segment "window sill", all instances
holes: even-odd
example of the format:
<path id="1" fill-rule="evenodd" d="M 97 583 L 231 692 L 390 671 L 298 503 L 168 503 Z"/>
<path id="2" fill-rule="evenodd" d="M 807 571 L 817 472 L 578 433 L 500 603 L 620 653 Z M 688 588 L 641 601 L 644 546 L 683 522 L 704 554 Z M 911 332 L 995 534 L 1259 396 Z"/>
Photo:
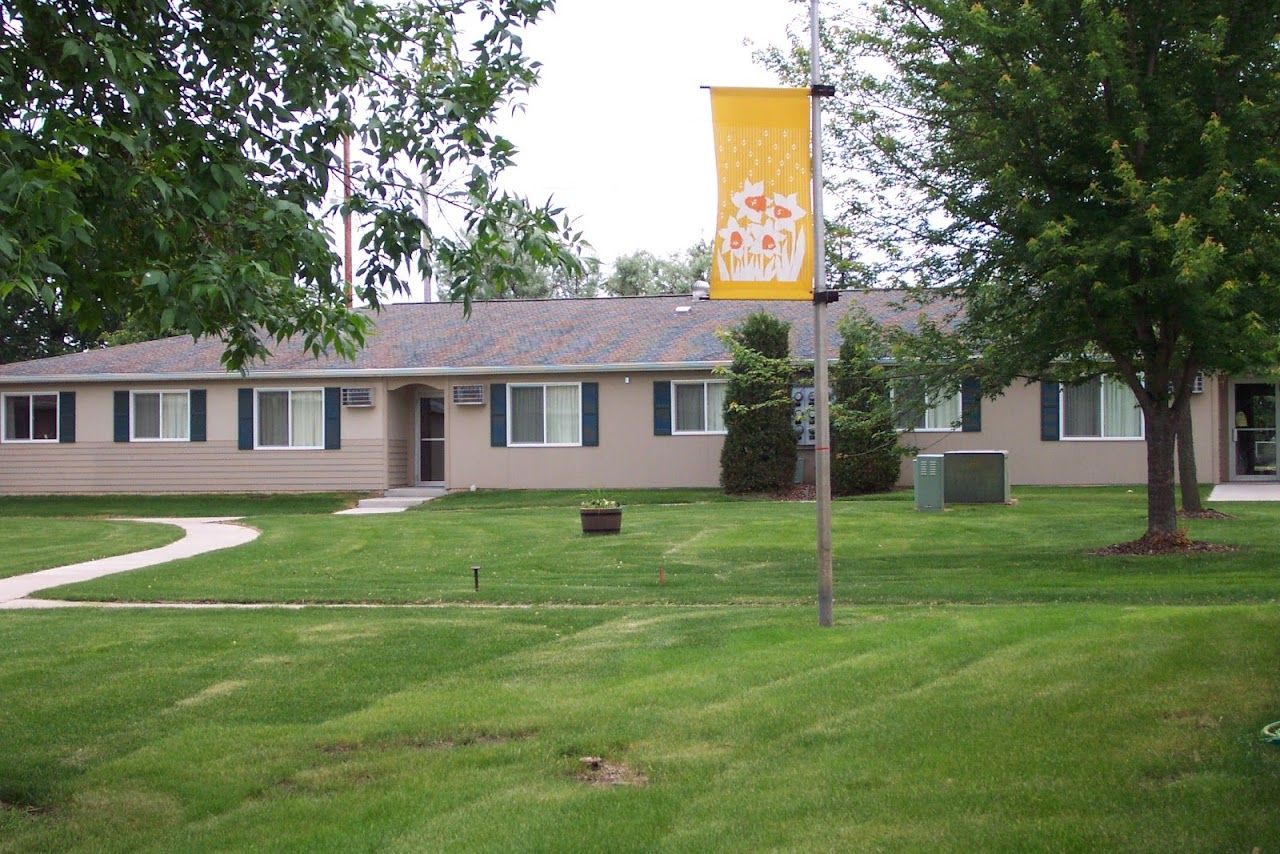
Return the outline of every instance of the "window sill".
<path id="1" fill-rule="evenodd" d="M 672 430 L 672 436 L 726 436 L 728 431 L 680 431 Z"/>
<path id="2" fill-rule="evenodd" d="M 1108 437 L 1086 436 L 1061 436 L 1059 441 L 1070 442 L 1145 442 L 1145 436 L 1131 437 Z"/>
<path id="3" fill-rule="evenodd" d="M 255 445 L 253 450 L 286 451 L 301 451 L 324 450 L 324 445 L 310 446 L 273 446 Z"/>
<path id="4" fill-rule="evenodd" d="M 58 438 L 53 438 L 51 439 L 4 439 L 3 444 L 52 444 L 60 442 Z"/>
<path id="5" fill-rule="evenodd" d="M 191 441 L 188 437 L 178 438 L 150 438 L 130 437 L 130 443 L 187 443 Z"/>
<path id="6" fill-rule="evenodd" d="M 508 442 L 507 447 L 512 448 L 574 448 L 583 447 L 582 442 L 574 443 L 518 443 Z"/>

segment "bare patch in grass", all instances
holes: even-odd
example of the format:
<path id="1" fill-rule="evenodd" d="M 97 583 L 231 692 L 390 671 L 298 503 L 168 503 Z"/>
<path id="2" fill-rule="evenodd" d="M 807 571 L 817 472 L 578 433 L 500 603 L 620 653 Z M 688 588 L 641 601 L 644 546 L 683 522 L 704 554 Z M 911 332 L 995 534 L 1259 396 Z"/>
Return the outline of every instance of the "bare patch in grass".
<path id="1" fill-rule="evenodd" d="M 648 778 L 645 774 L 622 763 L 614 762 L 595 756 L 584 756 L 579 759 L 579 771 L 576 776 L 580 780 L 592 786 L 601 787 L 627 786 L 642 787 L 648 784 Z"/>
<path id="2" fill-rule="evenodd" d="M 34 818 L 44 815 L 52 811 L 52 807 L 45 805 L 33 803 L 16 803 L 4 800 L 0 800 L 0 813 L 13 813 L 22 816 Z"/>
<path id="3" fill-rule="evenodd" d="M 1163 720 L 1181 723 L 1193 723 L 1198 729 L 1216 729 L 1221 727 L 1221 718 L 1214 716 L 1206 711 L 1190 709 L 1182 709 L 1169 712 L 1162 715 Z"/>

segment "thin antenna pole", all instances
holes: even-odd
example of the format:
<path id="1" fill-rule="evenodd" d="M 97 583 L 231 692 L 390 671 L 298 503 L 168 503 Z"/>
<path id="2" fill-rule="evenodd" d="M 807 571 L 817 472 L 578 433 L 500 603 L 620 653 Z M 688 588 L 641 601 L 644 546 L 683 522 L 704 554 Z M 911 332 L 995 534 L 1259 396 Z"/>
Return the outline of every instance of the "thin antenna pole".
<path id="1" fill-rule="evenodd" d="M 344 275 L 346 302 L 348 308 L 353 308 L 353 238 L 351 214 L 348 209 L 343 215 L 344 241 Z M 350 136 L 343 134 L 343 201 L 349 203 L 351 197 Z"/>
<path id="2" fill-rule="evenodd" d="M 814 349 L 816 437 L 815 450 L 815 474 L 817 522 L 818 616 L 820 627 L 833 626 L 833 592 L 830 452 L 829 393 L 826 334 L 826 310 L 829 298 L 826 285 L 825 244 L 825 227 L 823 213 L 822 139 L 821 100 L 818 88 L 821 84 L 819 17 L 819 0 L 810 0 L 811 58 L 810 76 L 811 90 L 812 173 L 813 177 L 812 199 L 814 244 Z"/>

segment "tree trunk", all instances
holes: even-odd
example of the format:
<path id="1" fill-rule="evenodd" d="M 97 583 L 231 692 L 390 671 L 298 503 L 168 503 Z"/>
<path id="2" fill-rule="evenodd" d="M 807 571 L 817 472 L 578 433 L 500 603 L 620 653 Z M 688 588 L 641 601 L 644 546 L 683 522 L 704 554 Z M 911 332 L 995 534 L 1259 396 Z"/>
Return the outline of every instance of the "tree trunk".
<path id="1" fill-rule="evenodd" d="M 1198 479 L 1194 449 L 1192 421 L 1189 403 L 1184 403 L 1177 413 L 1176 442 L 1178 478 L 1181 496 L 1182 509 L 1187 512 L 1200 512 L 1204 510 L 1198 487 Z"/>
<path id="2" fill-rule="evenodd" d="M 1174 479 L 1174 457 L 1176 426 L 1175 411 L 1165 408 L 1153 409 L 1145 412 L 1148 473 L 1148 537 L 1166 537 L 1177 533 L 1177 524 Z"/>

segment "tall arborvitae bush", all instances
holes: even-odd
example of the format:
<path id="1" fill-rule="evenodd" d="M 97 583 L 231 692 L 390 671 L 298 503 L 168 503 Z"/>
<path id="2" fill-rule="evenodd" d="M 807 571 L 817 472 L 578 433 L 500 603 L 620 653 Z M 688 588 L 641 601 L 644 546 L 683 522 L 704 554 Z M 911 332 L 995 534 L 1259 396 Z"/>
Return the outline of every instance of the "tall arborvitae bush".
<path id="1" fill-rule="evenodd" d="M 762 311 L 749 316 L 734 330 L 720 336 L 733 355 L 731 367 L 720 371 L 727 379 L 725 418 L 727 433 L 721 456 L 721 484 L 727 493 L 781 492 L 790 486 L 796 459 L 796 440 L 791 423 L 790 387 L 793 369 L 789 356 L 789 324 Z"/>
<path id="2" fill-rule="evenodd" d="M 837 496 L 889 491 L 896 483 L 904 450 L 899 444 L 890 397 L 887 371 L 880 359 L 888 350 L 878 327 L 863 310 L 855 307 L 850 310 L 840 323 L 841 344 L 838 363 L 833 373 L 834 401 L 831 408 L 832 462 L 832 490 Z"/>

